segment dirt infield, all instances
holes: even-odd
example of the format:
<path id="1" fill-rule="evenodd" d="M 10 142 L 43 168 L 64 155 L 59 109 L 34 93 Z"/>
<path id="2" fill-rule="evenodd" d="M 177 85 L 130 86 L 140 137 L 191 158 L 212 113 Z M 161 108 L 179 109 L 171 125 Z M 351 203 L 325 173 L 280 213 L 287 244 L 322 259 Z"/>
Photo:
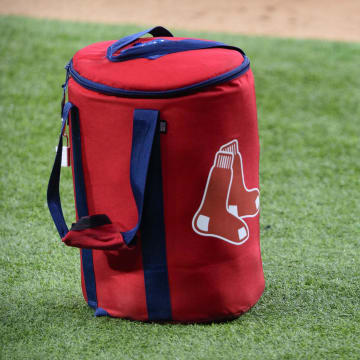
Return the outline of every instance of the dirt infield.
<path id="1" fill-rule="evenodd" d="M 0 13 L 21 15 L 45 18 L 70 19 L 71 20 L 112 23 L 130 23 L 142 25 L 162 25 L 172 28 L 179 28 L 193 30 L 223 31 L 223 32 L 303 38 L 316 38 L 360 42 L 360 0 L 254 0 L 250 1 L 232 0 L 184 0 L 180 1 L 170 0 L 151 0 L 147 1 L 135 0 L 100 0 L 96 1 L 78 0 L 0 0 Z"/>

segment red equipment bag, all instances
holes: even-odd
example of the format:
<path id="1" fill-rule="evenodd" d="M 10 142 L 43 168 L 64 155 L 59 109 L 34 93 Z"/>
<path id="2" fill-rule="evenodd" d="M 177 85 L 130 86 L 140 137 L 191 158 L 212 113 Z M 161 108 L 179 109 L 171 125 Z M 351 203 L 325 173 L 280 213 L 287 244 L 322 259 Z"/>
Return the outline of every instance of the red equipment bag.
<path id="1" fill-rule="evenodd" d="M 264 288 L 264 281 L 259 240 L 259 184 L 258 179 L 259 147 L 254 82 L 248 59 L 241 49 L 214 41 L 173 37 L 169 31 L 160 26 L 118 40 L 92 44 L 77 52 L 66 67 L 67 71 L 62 108 L 62 127 L 54 165 L 48 187 L 48 205 L 55 224 L 64 243 L 81 249 L 82 288 L 85 300 L 95 311 L 96 316 L 106 315 L 144 321 L 204 322 L 234 318 L 250 309 L 259 300 Z M 69 127 L 71 158 L 77 216 L 77 221 L 68 231 L 61 208 L 59 192 L 60 169 L 63 153 L 63 137 L 68 123 Z M 67 88 L 69 103 L 64 101 Z M 154 36 L 142 38 L 147 32 Z"/>

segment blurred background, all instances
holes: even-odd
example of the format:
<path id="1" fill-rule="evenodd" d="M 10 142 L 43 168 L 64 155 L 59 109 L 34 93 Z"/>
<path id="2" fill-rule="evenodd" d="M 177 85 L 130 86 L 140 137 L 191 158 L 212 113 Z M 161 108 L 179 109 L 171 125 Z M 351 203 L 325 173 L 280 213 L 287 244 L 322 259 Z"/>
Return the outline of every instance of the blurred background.
<path id="1" fill-rule="evenodd" d="M 127 1 L 121 0 L 100 0 L 96 1 L 78 0 L 0 0 L 0 13 L 5 14 L 21 15 L 46 18 L 67 19 L 78 21 L 99 22 L 118 24 L 159 25 L 187 30 L 219 31 L 223 32 L 286 37 L 307 38 L 315 38 L 346 41 L 360 41 L 360 0 L 254 0 L 250 1 L 230 0 L 219 1 L 215 0 L 184 0 L 180 1 L 168 0 L 150 0 L 146 1 L 138 0 Z"/>
<path id="2" fill-rule="evenodd" d="M 360 0 L 181 0 L 130 0 L 0 0 L 0 311 L 0 359 L 93 359 L 170 360 L 237 359 L 267 360 L 288 359 L 360 359 L 360 278 L 359 265 L 360 243 L 360 161 L 360 102 Z M 58 237 L 46 204 L 46 190 L 60 130 L 60 105 L 66 65 L 76 51 L 94 42 L 121 38 L 155 25 L 164 25 L 177 36 L 210 39 L 241 47 L 249 57 L 255 78 L 260 137 L 261 245 L 266 285 L 264 295 L 253 309 L 233 322 L 204 325 L 142 324 L 117 319 L 95 318 L 81 295 L 80 257 L 77 249 L 65 248 Z M 75 218 L 71 169 L 63 169 L 61 177 L 61 196 L 65 217 L 70 224 Z"/>

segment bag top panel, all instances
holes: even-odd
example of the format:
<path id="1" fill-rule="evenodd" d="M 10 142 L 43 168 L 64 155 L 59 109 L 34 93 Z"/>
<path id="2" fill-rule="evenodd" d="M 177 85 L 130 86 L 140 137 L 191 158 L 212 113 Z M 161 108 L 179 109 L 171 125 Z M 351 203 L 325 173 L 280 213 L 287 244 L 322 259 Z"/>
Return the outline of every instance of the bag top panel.
<path id="1" fill-rule="evenodd" d="M 77 52 L 72 59 L 72 66 L 80 76 L 96 83 L 116 88 L 141 91 L 165 91 L 190 86 L 213 78 L 240 67 L 244 61 L 244 56 L 238 51 L 220 47 L 205 49 L 184 51 L 164 54 L 150 58 L 138 58 L 115 62 L 109 60 L 106 55 L 108 48 L 116 41 L 105 41 L 90 45 Z M 149 38 L 140 39 L 124 47 L 121 51 L 147 43 L 165 40 L 161 38 Z M 174 37 L 165 39 L 167 41 L 194 40 L 194 39 Z"/>

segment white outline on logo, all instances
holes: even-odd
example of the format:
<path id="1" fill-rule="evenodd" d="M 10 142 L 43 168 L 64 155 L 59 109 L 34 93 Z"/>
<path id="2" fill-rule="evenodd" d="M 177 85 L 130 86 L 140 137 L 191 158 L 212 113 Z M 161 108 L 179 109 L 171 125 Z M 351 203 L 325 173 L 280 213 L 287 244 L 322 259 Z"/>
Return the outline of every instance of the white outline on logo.
<path id="1" fill-rule="evenodd" d="M 258 215 L 261 206 L 258 206 L 256 213 L 251 215 L 247 215 L 240 217 L 235 214 L 229 210 L 229 198 L 233 180 L 233 169 L 234 157 L 235 157 L 233 152 L 224 150 L 224 148 L 233 143 L 234 143 L 236 151 L 240 158 L 240 166 L 241 170 L 242 182 L 244 187 L 247 192 L 258 191 L 258 198 L 260 197 L 260 193 L 258 188 L 247 189 L 245 182 L 243 168 L 242 156 L 238 149 L 238 141 L 235 139 L 221 146 L 219 151 L 215 155 L 214 162 L 209 172 L 206 184 L 201 203 L 192 219 L 192 227 L 195 232 L 200 235 L 203 236 L 215 237 L 225 241 L 234 245 L 241 245 L 245 243 L 248 239 L 250 235 L 249 229 L 247 223 L 243 219 L 245 218 L 254 217 Z M 209 182 L 214 168 L 219 166 L 216 166 L 217 158 L 220 153 L 231 157 L 230 164 L 225 162 L 225 163 L 220 160 L 220 168 L 221 167 L 230 169 L 231 173 L 226 199 L 225 210 L 230 214 L 228 215 L 233 216 L 242 222 L 246 229 L 247 235 L 245 239 L 240 242 L 232 241 L 219 235 L 213 234 L 206 234 L 205 232 L 201 232 L 196 229 L 195 223 L 195 219 L 197 219 L 201 209 L 202 209 L 207 193 Z"/>
<path id="2" fill-rule="evenodd" d="M 235 139 L 225 144 L 220 147 L 220 151 L 224 152 L 228 152 L 224 150 L 223 149 L 228 146 L 232 143 L 235 143 L 236 149 L 236 151 L 239 156 L 240 160 L 240 164 L 242 180 L 243 185 L 246 191 L 249 192 L 257 191 L 258 193 L 258 197 L 260 200 L 260 192 L 258 188 L 256 188 L 248 189 L 246 186 L 244 175 L 243 165 L 242 156 L 238 149 L 238 141 Z M 259 212 L 260 208 L 260 203 L 255 214 L 251 215 L 245 215 L 241 217 L 234 215 L 235 216 L 240 219 L 241 218 L 249 218 L 257 216 Z"/>

